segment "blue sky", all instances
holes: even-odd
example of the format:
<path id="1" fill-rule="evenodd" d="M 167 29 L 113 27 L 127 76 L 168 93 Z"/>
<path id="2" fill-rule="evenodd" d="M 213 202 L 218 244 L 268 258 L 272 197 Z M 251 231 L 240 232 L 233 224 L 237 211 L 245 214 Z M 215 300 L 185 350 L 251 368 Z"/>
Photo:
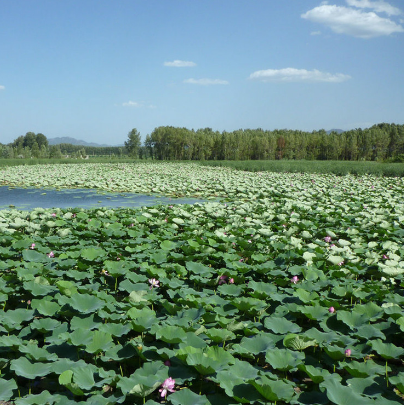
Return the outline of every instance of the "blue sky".
<path id="1" fill-rule="evenodd" d="M 131 128 L 137 128 L 143 138 L 156 127 L 168 125 L 198 129 L 208 127 L 221 131 L 230 131 L 241 128 L 261 128 L 270 130 L 282 128 L 306 130 L 364 128 L 380 122 L 404 124 L 404 2 L 400 0 L 303 0 L 117 0 L 1 0 L 0 5 L 0 143 L 8 143 L 29 131 L 41 132 L 49 138 L 68 136 L 87 141 L 114 145 L 124 143 Z"/>

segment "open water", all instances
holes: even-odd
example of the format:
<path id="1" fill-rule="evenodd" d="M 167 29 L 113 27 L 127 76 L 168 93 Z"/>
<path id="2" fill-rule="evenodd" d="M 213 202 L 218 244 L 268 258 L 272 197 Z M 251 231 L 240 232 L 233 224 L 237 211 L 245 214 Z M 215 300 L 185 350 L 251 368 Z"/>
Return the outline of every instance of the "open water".
<path id="1" fill-rule="evenodd" d="M 45 208 L 90 208 L 103 207 L 116 208 L 120 207 L 127 208 L 135 208 L 143 206 L 148 206 L 160 204 L 192 204 L 196 202 L 203 202 L 206 200 L 191 198 L 173 198 L 138 194 L 134 193 L 121 193 L 101 192 L 94 189 L 62 189 L 58 190 L 54 189 L 20 188 L 10 188 L 3 185 L 0 189 L 0 209 L 14 208 L 24 210 L 29 210 L 40 207 Z"/>

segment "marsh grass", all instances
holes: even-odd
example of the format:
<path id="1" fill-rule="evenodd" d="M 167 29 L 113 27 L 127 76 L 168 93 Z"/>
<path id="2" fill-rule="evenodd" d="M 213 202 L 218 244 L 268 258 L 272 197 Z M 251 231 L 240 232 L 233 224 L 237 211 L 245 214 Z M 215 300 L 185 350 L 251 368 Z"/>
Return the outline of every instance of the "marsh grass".
<path id="1" fill-rule="evenodd" d="M 396 177 L 404 177 L 404 163 L 387 163 L 363 161 L 319 161 L 297 160 L 257 160 L 255 161 L 206 161 L 200 162 L 201 165 L 212 166 L 228 167 L 239 170 L 255 172 L 261 171 L 280 172 L 328 173 L 332 173 L 338 175 L 345 175 L 350 174 L 359 175 L 370 174 L 378 176 Z"/>

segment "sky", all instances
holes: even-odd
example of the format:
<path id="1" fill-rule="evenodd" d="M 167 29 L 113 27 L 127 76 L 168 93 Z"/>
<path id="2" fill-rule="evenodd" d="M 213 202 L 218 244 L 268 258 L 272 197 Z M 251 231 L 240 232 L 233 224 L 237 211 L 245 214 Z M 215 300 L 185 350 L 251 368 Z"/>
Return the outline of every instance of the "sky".
<path id="1" fill-rule="evenodd" d="M 0 143 L 6 144 L 27 132 L 43 133 L 47 138 L 68 137 L 109 145 L 123 144 L 132 128 L 137 128 L 143 139 L 158 126 L 171 126 L 195 129 L 209 127 L 220 132 L 251 128 L 304 130 L 366 128 L 381 122 L 404 124 L 404 0 L 398 0 L 153 0 L 0 0 Z"/>

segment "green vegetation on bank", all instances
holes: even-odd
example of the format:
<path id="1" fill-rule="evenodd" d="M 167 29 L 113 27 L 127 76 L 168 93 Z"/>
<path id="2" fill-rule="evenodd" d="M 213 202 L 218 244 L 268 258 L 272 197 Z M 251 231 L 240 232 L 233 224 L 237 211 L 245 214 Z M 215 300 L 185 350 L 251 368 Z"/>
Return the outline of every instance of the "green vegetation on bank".
<path id="1" fill-rule="evenodd" d="M 304 160 L 373 161 L 404 162 L 404 125 L 381 123 L 366 129 L 354 129 L 340 133 L 334 132 L 328 133 L 324 130 L 308 132 L 284 129 L 280 130 L 242 129 L 230 132 L 225 131 L 221 132 L 206 128 L 197 130 L 167 126 L 155 128 L 150 135 L 146 135 L 143 145 L 141 143 L 141 135 L 135 128 L 130 131 L 124 147 L 99 147 L 64 144 L 48 146 L 46 137 L 42 134 L 35 134 L 31 132 L 17 138 L 12 144 L 0 145 L 0 158 L 74 158 L 79 159 L 91 156 L 115 158 L 127 157 L 145 159 L 178 161 L 227 160 L 239 161 L 250 160 Z"/>
<path id="2" fill-rule="evenodd" d="M 202 204 L 143 207 L 139 209 L 35 209 L 31 211 L 0 210 L 0 400 L 17 405 L 51 404 L 130 405 L 234 405 L 242 403 L 258 405 L 347 405 L 400 405 L 404 397 L 404 351 L 402 339 L 404 331 L 404 248 L 404 182 L 402 178 L 305 173 L 284 173 L 240 171 L 229 168 L 167 162 L 130 164 L 40 165 L 5 167 L 0 172 L 0 184 L 14 186 L 59 187 L 88 187 L 106 190 L 222 198 L 222 202 L 210 201 Z"/>

